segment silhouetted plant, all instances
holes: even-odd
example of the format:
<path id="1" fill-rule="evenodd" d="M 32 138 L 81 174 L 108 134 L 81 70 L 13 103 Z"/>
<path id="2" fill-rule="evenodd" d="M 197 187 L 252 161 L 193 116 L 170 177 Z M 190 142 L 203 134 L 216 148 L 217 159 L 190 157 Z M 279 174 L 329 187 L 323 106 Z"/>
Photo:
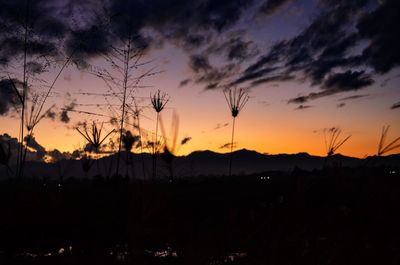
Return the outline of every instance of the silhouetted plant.
<path id="1" fill-rule="evenodd" d="M 400 142 L 399 144 L 400 138 L 400 137 L 395 138 L 394 140 L 387 144 L 385 144 L 386 140 L 389 130 L 390 126 L 389 125 L 387 126 L 383 126 L 379 143 L 377 155 L 380 156 L 385 154 L 398 148 L 400 148 Z"/>
<path id="2" fill-rule="evenodd" d="M 132 154 L 132 150 L 136 142 L 137 143 L 139 140 L 139 136 L 134 136 L 130 131 L 126 131 L 122 136 L 122 144 L 124 148 L 126 151 L 126 174 L 127 178 L 129 176 L 128 171 L 128 166 L 131 165 L 132 169 L 132 177 L 135 178 L 135 173 L 134 168 L 133 159 L 131 155 Z"/>
<path id="3" fill-rule="evenodd" d="M 43 27 L 39 30 L 34 26 L 43 25 L 42 22 L 46 21 L 46 15 L 40 14 L 40 5 L 33 1 L 25 0 L 25 10 L 19 10 L 17 17 L 13 18 L 16 28 L 4 34 L 9 34 L 8 38 L 21 41 L 23 47 L 22 58 L 16 54 L 16 61 L 22 62 L 22 69 L 21 78 L 11 78 L 9 73 L 7 79 L 11 82 L 18 99 L 18 106 L 20 110 L 19 134 L 18 139 L 19 144 L 17 152 L 17 165 L 16 176 L 20 178 L 23 174 L 24 163 L 26 159 L 28 142 L 24 145 L 24 139 L 31 139 L 33 135 L 33 131 L 35 127 L 50 111 L 54 105 L 44 112 L 43 109 L 46 102 L 53 89 L 56 82 L 63 71 L 70 61 L 72 54 L 68 56 L 57 74 L 49 86 L 46 84 L 47 90 L 41 96 L 37 93 L 32 92 L 32 81 L 43 82 L 40 78 L 35 78 L 35 75 L 43 73 L 51 64 L 49 58 L 59 54 L 54 50 L 55 46 L 54 39 L 60 40 L 56 35 L 50 36 L 47 34 L 42 35 L 45 31 Z M 48 47 L 38 52 L 38 47 Z M 30 99 L 29 95 L 30 93 L 34 95 Z M 31 100 L 31 108 L 28 107 Z"/>
<path id="4" fill-rule="evenodd" d="M 150 98 L 153 109 L 157 112 L 156 121 L 155 141 L 153 141 L 153 177 L 155 180 L 157 173 L 157 163 L 158 143 L 158 129 L 159 117 L 160 113 L 168 102 L 169 100 L 168 94 L 159 90 L 154 94 L 150 94 Z"/>
<path id="5" fill-rule="evenodd" d="M 143 179 L 146 179 L 146 174 L 144 158 L 143 147 L 144 147 L 142 131 L 140 123 L 140 119 L 141 111 L 142 111 L 138 106 L 137 102 L 136 101 L 134 97 L 133 99 L 134 107 L 133 112 L 134 116 L 134 122 L 136 122 L 133 126 L 137 128 L 139 135 L 139 142 L 138 144 L 140 148 L 140 153 L 142 165 L 142 169 Z"/>
<path id="6" fill-rule="evenodd" d="M 104 136 L 102 137 L 103 122 L 99 129 L 94 121 L 93 121 L 92 125 L 89 130 L 86 124 L 84 124 L 84 129 L 82 130 L 77 127 L 76 130 L 85 138 L 96 153 L 98 153 L 101 146 L 108 136 L 112 134 L 115 130 L 114 129 L 112 130 Z"/>
<path id="7" fill-rule="evenodd" d="M 94 161 L 91 156 L 93 151 L 97 156 L 100 152 L 100 148 L 105 140 L 116 130 L 113 129 L 108 133 L 102 136 L 103 122 L 99 128 L 93 120 L 91 127 L 89 129 L 86 123 L 83 124 L 83 130 L 78 127 L 75 128 L 79 133 L 88 142 L 88 146 L 83 150 L 89 154 L 87 155 L 85 154 L 81 160 L 82 168 L 86 175 L 94 163 Z"/>
<path id="8" fill-rule="evenodd" d="M 224 93 L 225 98 L 231 112 L 231 113 L 233 120 L 232 130 L 231 143 L 230 157 L 229 166 L 229 176 L 233 175 L 232 174 L 232 166 L 233 146 L 234 138 L 235 124 L 235 120 L 237 116 L 238 116 L 240 112 L 249 100 L 249 96 L 247 92 L 242 88 L 238 89 L 234 88 L 236 89 L 227 89 Z"/>
<path id="9" fill-rule="evenodd" d="M 333 127 L 329 129 L 324 129 L 324 137 L 327 155 L 327 157 L 329 157 L 333 156 L 336 152 L 351 136 L 351 135 L 341 139 L 338 138 L 340 137 L 342 130 L 339 128 Z"/>
<path id="10" fill-rule="evenodd" d="M 167 165 L 169 173 L 170 182 L 174 181 L 173 163 L 175 159 L 177 151 L 177 139 L 179 127 L 179 118 L 175 111 L 173 112 L 172 121 L 170 135 L 171 136 L 168 138 L 161 118 L 160 121 L 160 125 L 164 141 L 163 140 L 164 144 L 163 152 L 161 155 L 161 157 Z M 186 144 L 189 140 L 185 139 L 184 138 L 181 142 L 181 144 Z"/>
<path id="11" fill-rule="evenodd" d="M 98 27 L 101 28 L 101 34 L 107 34 L 108 39 L 113 40 L 107 49 L 98 51 L 98 55 L 104 59 L 108 67 L 95 67 L 91 68 L 91 73 L 103 80 L 108 89 L 107 93 L 103 94 L 110 110 L 114 112 L 113 114 L 118 122 L 118 131 L 119 135 L 117 157 L 116 175 L 119 174 L 121 150 L 122 146 L 122 138 L 126 125 L 128 119 L 130 106 L 133 102 L 129 102 L 130 99 L 134 100 L 133 94 L 137 88 L 140 88 L 139 84 L 143 78 L 157 74 L 155 67 L 139 73 L 138 69 L 150 63 L 150 61 L 142 62 L 142 56 L 146 53 L 147 45 L 140 41 L 141 36 L 138 35 L 134 29 L 135 19 L 131 13 L 123 14 L 124 13 L 115 14 L 105 6 L 102 12 L 97 13 L 96 16 L 99 22 Z M 120 24 L 123 20 L 125 25 L 123 28 L 115 26 Z M 121 107 L 114 110 L 113 105 L 118 105 Z M 97 41 L 91 39 L 86 45 L 91 46 L 90 41 Z"/>

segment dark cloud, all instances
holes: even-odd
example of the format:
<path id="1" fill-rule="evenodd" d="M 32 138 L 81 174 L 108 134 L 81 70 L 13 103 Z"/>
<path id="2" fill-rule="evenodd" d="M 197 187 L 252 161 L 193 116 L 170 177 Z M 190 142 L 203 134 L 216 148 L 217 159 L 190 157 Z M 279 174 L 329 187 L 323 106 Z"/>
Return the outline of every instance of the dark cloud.
<path id="1" fill-rule="evenodd" d="M 21 102 L 15 90 L 16 87 L 20 85 L 20 81 L 12 79 L 4 79 L 0 80 L 0 115 L 7 115 L 12 107 L 17 107 L 21 105 Z"/>
<path id="2" fill-rule="evenodd" d="M 369 13 L 366 13 L 360 20 L 357 26 L 361 37 L 362 37 L 369 42 L 368 46 L 364 49 L 362 54 L 363 60 L 367 65 L 371 66 L 379 73 L 385 73 L 389 71 L 393 68 L 400 65 L 400 51 L 398 47 L 400 47 L 400 35 L 398 34 L 400 22 L 400 1 L 396 0 L 387 0 L 380 4 L 377 9 Z"/>
<path id="3" fill-rule="evenodd" d="M 325 91 L 317 92 L 312 92 L 305 96 L 299 96 L 288 100 L 288 103 L 302 104 L 308 102 L 308 101 L 318 99 L 323 97 L 330 96 L 339 92 L 336 90 L 323 90 Z"/>
<path id="4" fill-rule="evenodd" d="M 1 152 L 4 154 L 1 154 L 1 160 L 3 161 L 0 161 L 3 165 L 11 165 L 8 163 L 15 163 L 17 151 L 19 146 L 17 138 L 14 138 L 9 135 L 5 133 L 6 134 L 0 135 L 0 145 Z"/>
<path id="5" fill-rule="evenodd" d="M 56 112 L 55 112 L 51 110 L 50 109 L 47 113 L 46 117 L 49 118 L 54 121 L 56 116 Z"/>
<path id="6" fill-rule="evenodd" d="M 73 111 L 76 105 L 76 102 L 74 101 L 69 104 L 64 106 L 65 107 L 61 110 L 60 117 L 60 121 L 62 121 L 64 123 L 69 123 L 70 119 L 69 114 L 70 111 Z"/>
<path id="7" fill-rule="evenodd" d="M 360 89 L 368 86 L 374 83 L 374 80 L 367 74 L 363 71 L 355 71 L 353 72 L 349 70 L 343 73 L 337 73 L 333 74 L 326 79 L 322 88 L 323 90 L 319 92 L 313 92 L 305 96 L 300 96 L 290 99 L 289 99 L 288 103 L 293 103 L 300 104 L 323 97 L 330 96 L 338 93 L 352 91 Z"/>
<path id="8" fill-rule="evenodd" d="M 35 137 L 33 135 L 32 137 L 26 136 L 24 139 L 28 146 L 29 147 L 26 152 L 26 161 L 43 161 L 46 155 L 51 157 L 50 162 L 54 162 L 65 159 L 77 158 L 80 156 L 75 156 L 67 152 L 60 152 L 58 149 L 45 152 L 47 151 L 44 147 L 38 143 Z M 17 160 L 17 152 L 19 144 L 17 138 L 12 137 L 7 134 L 2 134 L 4 135 L 0 135 L 0 144 L 4 145 L 9 146 L 11 151 L 10 163 L 15 163 Z M 8 152 L 8 147 L 6 148 L 7 152 Z M 75 151 L 78 153 L 79 155 L 79 151 Z"/>
<path id="9" fill-rule="evenodd" d="M 261 7 L 260 8 L 259 12 L 266 15 L 270 15 L 283 6 L 289 3 L 290 2 L 292 2 L 292 0 L 265 0 Z"/>
<path id="10" fill-rule="evenodd" d="M 325 88 L 330 90 L 345 91 L 357 90 L 364 87 L 368 86 L 374 83 L 374 81 L 371 76 L 367 74 L 363 71 L 353 71 L 349 70 L 343 73 L 337 73 L 330 76 L 325 80 L 324 85 Z"/>
<path id="11" fill-rule="evenodd" d="M 185 79 L 180 82 L 178 87 L 180 88 L 185 86 L 189 84 L 192 80 L 189 78 L 187 79 Z"/>
<path id="12" fill-rule="evenodd" d="M 205 84 L 205 89 L 214 89 L 224 86 L 223 82 L 234 75 L 239 71 L 238 64 L 234 63 L 229 63 L 218 67 L 212 66 L 209 62 L 208 57 L 204 55 L 191 55 L 189 65 L 195 75 L 194 78 L 194 82 L 198 84 Z"/>
<path id="13" fill-rule="evenodd" d="M 193 137 L 186 137 L 181 140 L 181 145 L 184 145 L 188 143 L 192 138 Z"/>
<path id="14" fill-rule="evenodd" d="M 28 55 L 49 56 L 53 56 L 58 54 L 60 40 L 67 34 L 68 28 L 68 24 L 64 17 L 60 16 L 60 10 L 56 4 L 52 1 L 47 0 L 29 1 L 29 5 L 27 9 L 27 1 L 23 0 L 18 0 L 12 1 L 0 0 L 0 48 L 0 56 L 3 62 L 8 62 L 12 60 L 18 60 L 20 55 L 25 52 L 24 29 L 27 22 L 30 30 L 28 38 L 26 51 Z M 28 9 L 28 14 L 24 11 Z"/>
<path id="15" fill-rule="evenodd" d="M 46 155 L 46 149 L 38 143 L 33 135 L 28 135 L 24 137 L 24 140 L 27 146 L 33 149 L 35 154 L 36 154 L 37 159 L 40 160 Z"/>
<path id="16" fill-rule="evenodd" d="M 256 46 L 253 41 L 244 41 L 240 38 L 234 38 L 236 39 L 231 39 L 229 40 L 229 44 L 227 47 L 227 56 L 229 60 L 236 60 L 234 59 L 241 61 L 251 58 L 257 55 L 259 52 Z"/>
<path id="17" fill-rule="evenodd" d="M 259 54 L 259 50 L 256 44 L 246 36 L 246 32 L 242 30 L 237 30 L 239 31 L 234 31 L 227 34 L 218 42 L 214 42 L 208 46 L 205 52 L 208 54 L 217 55 L 222 57 L 228 61 L 233 61 L 242 62 L 250 59 L 254 57 Z"/>
<path id="18" fill-rule="evenodd" d="M 223 66 L 216 68 L 218 67 L 213 67 L 211 70 L 203 72 L 197 75 L 196 76 L 195 83 L 200 84 L 206 84 L 205 90 L 206 89 L 212 89 L 221 88 L 225 87 L 224 81 L 230 78 L 235 75 L 238 71 L 238 65 L 234 64 L 228 64 Z"/>
<path id="19" fill-rule="evenodd" d="M 64 160 L 66 159 L 66 153 L 63 153 L 58 150 L 59 149 L 53 149 L 55 150 L 48 151 L 47 154 L 50 158 L 51 156 L 51 162 L 54 162 Z"/>
<path id="20" fill-rule="evenodd" d="M 342 102 L 342 103 L 337 104 L 336 106 L 337 108 L 341 108 L 345 106 L 346 104 Z"/>
<path id="21" fill-rule="evenodd" d="M 306 96 L 299 96 L 288 100 L 288 104 L 289 103 L 301 104 L 304 103 L 308 101 L 308 97 Z"/>
<path id="22" fill-rule="evenodd" d="M 303 110 L 308 109 L 313 107 L 309 105 L 300 105 L 293 110 Z"/>
<path id="23" fill-rule="evenodd" d="M 364 88 L 373 83 L 376 74 L 385 73 L 398 66 L 400 61 L 400 38 L 397 32 L 397 24 L 399 24 L 400 2 L 395 0 L 387 0 L 379 4 L 371 0 L 317 0 L 317 9 L 308 25 L 291 38 L 277 40 L 269 50 L 260 54 L 258 47 L 242 28 L 243 18 L 251 17 L 253 13 L 271 15 L 293 0 L 222 0 L 216 1 L 206 0 L 196 1 L 176 0 L 170 1 L 158 0 L 138 1 L 134 0 L 84 1 L 71 0 L 64 2 L 45 0 L 31 1 L 32 33 L 34 37 L 28 40 L 28 54 L 45 54 L 56 56 L 63 46 L 69 54 L 75 53 L 75 62 L 80 66 L 87 66 L 86 60 L 102 53 L 111 53 L 129 37 L 132 37 L 133 45 L 139 49 L 146 50 L 152 47 L 158 48 L 166 41 L 182 48 L 189 54 L 188 65 L 195 75 L 191 78 L 194 83 L 203 85 L 207 89 L 223 88 L 227 85 L 247 83 L 250 87 L 270 82 L 280 82 L 298 79 L 320 87 L 321 91 L 314 94 L 314 98 Z M 0 64 L 6 64 L 23 52 L 23 29 L 25 0 L 8 1 L 0 0 Z M 35 72 L 41 71 L 40 65 L 32 65 L 31 70 Z M 64 46 L 59 45 L 62 38 L 65 38 Z M 247 65 L 255 56 L 259 56 L 251 64 Z M 187 85 L 189 81 L 185 81 L 180 86 Z M 355 75 L 365 70 L 362 76 Z M 209 60 L 213 56 L 219 60 Z M 242 66 L 248 67 L 241 71 Z"/>
<path id="24" fill-rule="evenodd" d="M 31 62 L 27 62 L 26 69 L 27 67 L 27 73 L 34 74 L 39 74 L 44 72 L 45 71 L 44 66 L 40 63 L 33 61 L 29 61 Z"/>
<path id="25" fill-rule="evenodd" d="M 290 81 L 295 79 L 295 76 L 286 74 L 280 74 L 282 75 L 277 75 L 263 78 L 255 80 L 256 81 L 251 82 L 252 87 L 253 86 L 256 86 L 264 83 L 273 82 L 277 82 Z"/>
<path id="26" fill-rule="evenodd" d="M 109 52 L 111 48 L 110 42 L 109 35 L 105 28 L 98 25 L 94 25 L 90 27 L 83 29 L 79 29 L 72 32 L 69 37 L 66 41 L 66 47 L 68 54 L 73 54 L 75 58 L 80 59 L 84 59 L 94 57 L 100 54 Z"/>
<path id="27" fill-rule="evenodd" d="M 400 108 L 400 102 L 396 102 L 398 103 L 393 104 L 391 107 L 392 111 L 394 109 Z"/>
<path id="28" fill-rule="evenodd" d="M 213 130 L 217 130 L 223 128 L 223 127 L 227 127 L 229 124 L 230 123 L 226 123 L 222 124 L 218 123 Z"/>
<path id="29" fill-rule="evenodd" d="M 345 97 L 338 100 L 340 101 L 344 101 L 353 100 L 361 98 L 364 98 L 369 96 L 369 94 L 359 94 L 361 95 L 356 95 Z"/>
<path id="30" fill-rule="evenodd" d="M 252 72 L 253 71 L 246 72 L 239 78 L 232 82 L 233 85 L 242 83 L 247 81 L 256 79 L 273 72 L 279 68 L 277 67 L 272 67 L 270 68 L 263 68 L 259 70 Z"/>
<path id="31" fill-rule="evenodd" d="M 211 70 L 212 70 L 212 66 L 211 66 L 207 57 L 203 55 L 191 55 L 189 58 L 189 65 L 192 70 L 196 73 L 203 72 L 207 72 Z"/>
<path id="32" fill-rule="evenodd" d="M 362 89 L 373 84 L 377 73 L 385 73 L 399 65 L 400 59 L 400 53 L 398 48 L 400 44 L 399 34 L 396 33 L 399 22 L 400 2 L 393 0 L 386 1 L 379 5 L 368 0 L 341 1 L 320 0 L 318 4 L 319 12 L 307 27 L 292 38 L 276 42 L 270 49 L 244 70 L 236 82 L 248 82 L 253 86 L 268 81 L 279 72 L 284 73 L 288 76 L 297 76 L 301 80 L 308 81 L 314 86 L 318 85 L 321 91 L 291 99 L 289 102 L 302 104 L 306 101 L 343 92 Z M 273 10 L 287 1 L 266 1 L 262 7 L 269 7 Z"/>
<path id="33" fill-rule="evenodd" d="M 233 145 L 230 143 L 226 143 L 220 146 L 219 149 L 230 149 L 231 147 L 234 148 L 236 147 L 237 143 L 235 142 L 234 141 Z"/>
<path id="34" fill-rule="evenodd" d="M 82 44 L 88 36 L 87 33 L 95 28 L 95 33 L 93 37 L 89 35 L 89 44 L 94 44 L 94 49 L 89 49 L 90 45 L 86 45 L 86 53 L 101 50 L 109 45 L 118 46 L 118 41 L 126 40 L 130 36 L 134 36 L 134 44 L 143 48 L 147 48 L 152 45 L 159 44 L 166 40 L 180 46 L 186 50 L 196 49 L 204 45 L 207 45 L 212 35 L 219 34 L 231 28 L 238 22 L 244 12 L 253 4 L 254 0 L 241 0 L 197 1 L 175 0 L 171 1 L 155 0 L 142 1 L 130 0 L 125 1 L 112 0 L 105 2 L 95 1 L 91 2 L 91 7 L 86 6 L 84 9 L 86 13 L 93 9 L 92 15 L 85 15 L 92 18 L 80 25 L 78 34 L 73 34 L 70 39 L 70 44 L 75 47 Z M 232 56 L 241 56 L 239 47 L 234 51 L 232 51 Z M 105 30 L 108 34 L 96 33 L 100 30 Z M 106 38 L 107 35 L 113 36 L 113 38 Z M 97 39 L 100 43 L 94 43 Z"/>
<path id="35" fill-rule="evenodd" d="M 270 68 L 277 68 L 277 67 L 273 65 L 275 64 L 282 61 L 282 55 L 286 53 L 287 47 L 287 42 L 285 41 L 282 41 L 275 43 L 267 54 L 263 55 L 261 55 L 259 59 L 248 67 L 246 69 L 244 72 L 245 74 L 249 74 L 253 72 L 259 71 L 259 69 L 264 67 L 266 65 Z"/>

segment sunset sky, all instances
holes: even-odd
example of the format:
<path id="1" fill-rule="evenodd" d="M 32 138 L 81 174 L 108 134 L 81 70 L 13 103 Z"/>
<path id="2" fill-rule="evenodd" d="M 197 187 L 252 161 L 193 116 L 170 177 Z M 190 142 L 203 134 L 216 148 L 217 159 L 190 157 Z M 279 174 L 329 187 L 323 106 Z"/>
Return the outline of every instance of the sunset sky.
<path id="1" fill-rule="evenodd" d="M 400 38 L 398 33 L 400 2 L 396 0 L 226 0 L 173 1 L 153 0 L 104 1 L 102 7 L 99 1 L 31 1 L 32 14 L 43 14 L 32 27 L 32 38 L 38 41 L 47 41 L 58 49 L 45 58 L 55 58 L 58 64 L 53 63 L 42 73 L 32 76 L 31 92 L 42 93 L 46 90 L 42 79 L 51 84 L 66 57 L 73 53 L 73 59 L 57 81 L 45 108 L 56 105 L 51 111 L 55 116 L 42 120 L 34 131 L 35 140 L 47 150 L 55 149 L 71 152 L 87 144 L 75 129 L 79 122 L 104 121 L 105 132 L 114 128 L 109 122 L 114 113 L 110 110 L 109 105 L 118 110 L 120 106 L 118 99 L 101 95 L 110 92 L 103 80 L 92 74 L 99 69 L 106 69 L 116 76 L 121 76 L 104 58 L 104 54 L 110 54 L 111 47 L 120 45 L 112 36 L 124 36 L 122 32 L 135 32 L 135 43 L 144 49 L 140 62 L 146 63 L 131 73 L 138 76 L 150 69 L 157 74 L 143 78 L 132 94 L 141 109 L 140 124 L 149 140 L 155 129 L 156 112 L 151 108 L 149 96 L 158 89 L 167 93 L 170 99 L 161 114 L 168 138 L 173 111 L 179 116 L 178 139 L 192 137 L 188 143 L 177 148 L 178 154 L 184 155 L 196 150 L 231 151 L 221 147 L 231 140 L 232 118 L 223 94 L 224 88 L 247 88 L 250 98 L 236 120 L 235 149 L 244 148 L 270 154 L 306 152 L 315 155 L 326 155 L 323 129 L 334 127 L 342 128 L 342 137 L 353 135 L 338 152 L 357 157 L 376 154 L 382 126 L 391 125 L 388 141 L 400 136 Z M 9 30 L 18 27 L 18 20 L 11 15 L 26 6 L 25 0 L 11 2 L 1 0 L 0 17 L 0 60 L 2 81 L 9 78 L 22 79 L 21 52 L 17 39 L 22 30 Z M 1 83 L 0 92 L 0 134 L 6 133 L 14 137 L 18 136 L 18 115 L 10 102 L 12 98 Z M 73 45 L 79 42 L 88 45 L 77 51 Z M 32 52 L 27 60 L 34 61 L 39 52 Z M 126 129 L 139 133 L 129 123 Z M 107 29 L 115 34 L 107 37 Z M 131 25 L 127 27 L 127 17 Z"/>

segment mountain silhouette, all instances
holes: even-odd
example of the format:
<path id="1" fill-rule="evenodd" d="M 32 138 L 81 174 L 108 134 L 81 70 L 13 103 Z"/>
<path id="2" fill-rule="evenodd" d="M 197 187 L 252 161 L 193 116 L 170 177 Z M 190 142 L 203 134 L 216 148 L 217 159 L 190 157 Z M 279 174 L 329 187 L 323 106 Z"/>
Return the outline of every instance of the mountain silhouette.
<path id="1" fill-rule="evenodd" d="M 379 157 L 373 156 L 361 159 L 337 154 L 329 158 L 311 155 L 307 153 L 287 154 L 277 154 L 275 155 L 263 154 L 251 150 L 241 149 L 233 153 L 233 161 L 232 174 L 251 174 L 268 171 L 291 171 L 295 168 L 300 168 L 306 170 L 320 169 L 326 166 L 359 167 L 362 166 L 378 166 L 382 165 L 391 166 L 396 166 L 400 165 L 400 154 Z M 94 160 L 89 171 L 85 174 L 82 169 L 82 161 L 78 160 L 63 160 L 55 163 L 33 162 L 27 162 L 26 176 L 35 178 L 56 179 L 64 179 L 73 177 L 77 178 L 98 176 L 109 177 L 115 172 L 116 160 L 116 155 L 111 155 L 98 160 Z M 229 158 L 230 153 L 219 153 L 207 150 L 205 151 L 197 151 L 185 156 L 177 156 L 173 163 L 174 173 L 178 178 L 183 178 L 201 176 L 222 176 L 228 174 Z M 134 176 L 139 179 L 143 178 L 143 162 L 145 170 L 145 179 L 151 179 L 151 172 L 152 158 L 150 154 L 133 154 L 133 172 L 132 165 L 126 165 L 125 160 L 126 154 L 123 152 L 120 168 L 120 174 L 125 175 Z M 161 158 L 158 158 L 160 169 L 157 179 L 167 179 L 167 166 Z M 9 175 L 5 168 L 0 168 L 0 178 L 5 178 Z"/>

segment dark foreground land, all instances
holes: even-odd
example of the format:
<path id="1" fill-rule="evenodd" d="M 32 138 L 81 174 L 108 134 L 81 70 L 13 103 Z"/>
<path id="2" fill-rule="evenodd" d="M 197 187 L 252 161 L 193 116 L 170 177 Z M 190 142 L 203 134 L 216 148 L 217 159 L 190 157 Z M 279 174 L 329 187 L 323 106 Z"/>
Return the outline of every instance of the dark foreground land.
<path id="1" fill-rule="evenodd" d="M 26 180 L 21 181 L 9 180 L 0 182 L 0 264 L 218 264 L 400 264 L 400 169 L 378 167 L 373 168 L 333 168 L 316 171 L 295 170 L 290 173 L 271 172 L 245 176 L 196 178 L 191 180 L 178 180 L 174 182 L 139 182 L 120 178 L 104 179 L 100 178 L 79 180 L 70 178 L 60 183 L 56 181 Z"/>

